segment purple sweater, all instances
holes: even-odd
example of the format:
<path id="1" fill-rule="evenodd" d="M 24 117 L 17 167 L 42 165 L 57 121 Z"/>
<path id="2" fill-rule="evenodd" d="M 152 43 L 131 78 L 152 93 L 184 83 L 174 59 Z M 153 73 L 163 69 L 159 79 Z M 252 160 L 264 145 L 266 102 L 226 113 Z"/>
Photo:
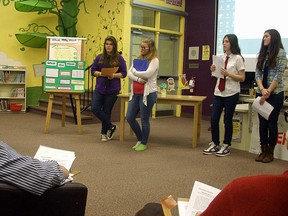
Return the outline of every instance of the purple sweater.
<path id="1" fill-rule="evenodd" d="M 121 87 L 120 79 L 116 78 L 110 80 L 109 81 L 107 77 L 97 77 L 96 80 L 96 85 L 95 90 L 100 93 L 103 94 L 109 94 L 116 93 L 120 91 Z M 95 71 L 101 71 L 102 67 L 104 68 L 104 66 L 103 64 L 99 64 L 99 61 L 102 55 L 103 54 L 99 54 L 95 59 L 92 66 L 91 70 L 92 76 Z M 127 70 L 126 63 L 123 57 L 121 55 L 119 58 L 120 65 L 118 71 L 115 73 L 121 73 L 123 77 L 124 78 L 125 78 L 127 74 Z"/>

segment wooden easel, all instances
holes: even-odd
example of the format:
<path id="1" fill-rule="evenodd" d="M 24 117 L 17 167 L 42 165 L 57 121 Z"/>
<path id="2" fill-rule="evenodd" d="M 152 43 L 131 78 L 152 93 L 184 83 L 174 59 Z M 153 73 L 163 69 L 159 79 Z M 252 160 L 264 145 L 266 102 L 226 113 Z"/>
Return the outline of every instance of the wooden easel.
<path id="1" fill-rule="evenodd" d="M 56 61 L 61 62 L 61 68 L 65 70 L 66 62 L 70 62 L 70 67 L 79 66 L 75 69 L 79 70 L 84 69 L 85 65 L 84 60 L 84 54 L 85 42 L 86 38 L 59 37 L 47 37 L 47 49 L 46 53 L 48 61 L 51 61 L 49 66 L 55 69 L 55 66 L 58 70 L 58 62 L 56 66 Z M 50 93 L 49 98 L 46 119 L 45 129 L 44 133 L 48 133 L 50 122 L 53 102 L 55 93 L 62 94 L 62 127 L 65 127 L 66 107 L 66 96 L 69 95 L 70 97 L 71 103 L 73 110 L 74 119 L 77 124 L 78 128 L 78 134 L 82 134 L 81 112 L 80 107 L 80 94 L 83 94 L 85 92 L 84 88 L 80 90 L 81 89 L 73 89 L 73 85 L 67 88 L 70 90 L 58 89 L 59 82 L 58 84 L 59 75 L 55 76 L 52 71 L 53 77 L 50 73 L 50 78 L 54 79 L 54 82 L 48 84 L 51 86 L 56 88 L 46 90 L 44 87 L 46 93 Z M 65 49 L 58 48 L 63 46 L 67 46 L 68 49 L 77 50 L 76 54 L 75 56 L 75 51 L 72 54 Z M 72 97 L 74 97 L 76 105 L 76 115 L 72 100 Z M 79 62 L 82 61 L 81 66 L 77 63 L 75 62 Z M 85 83 L 85 77 L 76 77 L 79 78 L 83 78 Z M 45 86 L 45 81 L 42 86 Z M 66 85 L 69 83 L 65 83 Z M 60 77 L 61 80 L 61 74 Z"/>
<path id="2" fill-rule="evenodd" d="M 83 93 L 67 92 L 56 92 L 50 91 L 46 93 L 50 93 L 49 98 L 47 112 L 46 118 L 45 131 L 43 132 L 48 133 L 50 125 L 51 115 L 53 102 L 55 93 L 62 94 L 62 122 L 61 126 L 64 127 L 65 127 L 66 108 L 66 96 L 67 94 L 71 94 L 74 97 L 76 106 L 77 128 L 78 127 L 77 132 L 78 130 L 78 134 L 83 134 L 81 119 L 80 102 L 80 94 L 82 94 Z"/>

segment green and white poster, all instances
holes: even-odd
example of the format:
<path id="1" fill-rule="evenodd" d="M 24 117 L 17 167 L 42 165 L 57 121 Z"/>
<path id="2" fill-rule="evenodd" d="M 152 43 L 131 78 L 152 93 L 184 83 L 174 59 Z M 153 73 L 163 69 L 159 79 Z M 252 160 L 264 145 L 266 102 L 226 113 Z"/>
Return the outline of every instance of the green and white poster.
<path id="1" fill-rule="evenodd" d="M 75 61 L 51 60 L 47 60 L 45 63 L 44 86 L 44 91 L 62 92 L 81 93 L 85 92 L 85 61 Z"/>

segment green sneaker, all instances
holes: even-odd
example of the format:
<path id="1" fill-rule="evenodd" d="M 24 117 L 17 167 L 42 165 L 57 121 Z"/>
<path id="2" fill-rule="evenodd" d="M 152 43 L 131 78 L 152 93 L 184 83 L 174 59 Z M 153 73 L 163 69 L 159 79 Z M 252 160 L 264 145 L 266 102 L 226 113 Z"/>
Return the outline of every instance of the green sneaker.
<path id="1" fill-rule="evenodd" d="M 147 149 L 147 145 L 143 144 L 138 145 L 135 149 L 135 151 L 143 151 Z"/>

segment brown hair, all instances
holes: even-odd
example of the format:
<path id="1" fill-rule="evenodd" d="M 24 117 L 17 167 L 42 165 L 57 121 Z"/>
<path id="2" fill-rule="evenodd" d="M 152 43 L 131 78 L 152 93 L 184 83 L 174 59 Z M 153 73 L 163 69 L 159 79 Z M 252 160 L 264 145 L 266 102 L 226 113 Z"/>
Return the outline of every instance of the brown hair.
<path id="1" fill-rule="evenodd" d="M 103 53 L 99 61 L 100 64 L 104 64 L 102 63 L 106 61 L 104 60 L 108 58 L 108 54 L 105 48 L 105 45 L 107 41 L 108 41 L 112 42 L 113 48 L 112 52 L 110 56 L 110 65 L 115 67 L 120 65 L 119 58 L 120 55 L 117 48 L 117 41 L 114 36 L 109 36 L 105 38 L 104 42 L 104 46 Z"/>

